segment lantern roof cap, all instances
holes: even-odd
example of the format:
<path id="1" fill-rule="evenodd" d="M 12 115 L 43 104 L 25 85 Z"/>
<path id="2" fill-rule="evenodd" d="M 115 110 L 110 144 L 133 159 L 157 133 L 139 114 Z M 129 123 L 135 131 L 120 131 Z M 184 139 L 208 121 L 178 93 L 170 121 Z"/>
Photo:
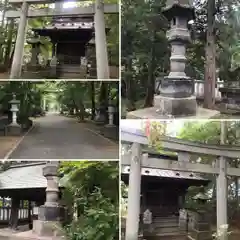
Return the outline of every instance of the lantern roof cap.
<path id="1" fill-rule="evenodd" d="M 163 8 L 163 13 L 168 19 L 172 19 L 174 17 L 181 16 L 185 17 L 189 20 L 194 19 L 195 17 L 194 7 L 193 4 L 193 0 L 167 0 L 166 3 L 164 10 Z"/>
<path id="2" fill-rule="evenodd" d="M 193 197 L 194 200 L 205 200 L 206 201 L 210 199 L 210 197 L 206 194 L 203 186 L 201 186 L 201 188 L 198 194 Z"/>

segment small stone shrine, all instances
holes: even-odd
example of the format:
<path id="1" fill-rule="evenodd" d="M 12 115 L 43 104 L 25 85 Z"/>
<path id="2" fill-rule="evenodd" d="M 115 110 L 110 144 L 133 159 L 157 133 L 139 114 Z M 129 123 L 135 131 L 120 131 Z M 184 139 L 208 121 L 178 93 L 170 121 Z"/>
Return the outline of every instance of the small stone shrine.
<path id="1" fill-rule="evenodd" d="M 228 82 L 224 84 L 224 86 L 219 89 L 222 95 L 222 99 L 224 107 L 224 109 L 232 111 L 233 113 L 240 114 L 240 85 L 239 81 L 231 81 L 233 82 Z"/>

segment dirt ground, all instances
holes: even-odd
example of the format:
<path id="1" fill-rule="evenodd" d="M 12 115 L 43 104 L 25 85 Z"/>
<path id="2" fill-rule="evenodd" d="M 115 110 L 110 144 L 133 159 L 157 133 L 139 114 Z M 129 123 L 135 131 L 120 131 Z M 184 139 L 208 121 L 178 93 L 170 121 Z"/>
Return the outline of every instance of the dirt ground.
<path id="1" fill-rule="evenodd" d="M 0 136 L 0 159 L 3 159 L 10 150 L 15 146 L 17 142 L 21 137 L 22 136 Z"/>
<path id="2" fill-rule="evenodd" d="M 0 79 L 9 79 L 9 73 L 7 72 L 3 72 L 5 73 L 0 73 Z"/>

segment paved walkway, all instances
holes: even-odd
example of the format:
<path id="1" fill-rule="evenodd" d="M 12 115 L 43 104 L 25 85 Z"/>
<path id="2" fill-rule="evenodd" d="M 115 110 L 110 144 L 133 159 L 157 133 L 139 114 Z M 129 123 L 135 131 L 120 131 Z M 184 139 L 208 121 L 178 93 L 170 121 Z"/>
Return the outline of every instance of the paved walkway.
<path id="1" fill-rule="evenodd" d="M 75 119 L 72 119 L 62 116 L 50 114 L 48 115 L 34 120 L 35 126 L 27 135 L 10 156 L 9 159 L 87 159 L 118 159 L 119 148 L 117 144 L 97 134 L 92 131 L 82 127 L 81 124 L 77 123 Z"/>

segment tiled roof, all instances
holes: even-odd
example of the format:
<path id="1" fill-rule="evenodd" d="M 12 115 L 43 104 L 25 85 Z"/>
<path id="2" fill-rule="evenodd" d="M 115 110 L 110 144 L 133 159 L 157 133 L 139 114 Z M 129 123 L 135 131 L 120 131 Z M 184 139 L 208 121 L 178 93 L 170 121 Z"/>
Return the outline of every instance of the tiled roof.
<path id="1" fill-rule="evenodd" d="M 44 167 L 46 163 L 42 162 L 40 163 L 23 164 L 19 165 L 13 166 L 7 170 L 1 173 L 0 174 L 0 190 L 9 189 L 18 189 L 37 188 L 46 188 L 47 186 L 47 181 L 45 177 L 43 175 L 43 167 Z"/>
<path id="2" fill-rule="evenodd" d="M 162 170 L 150 168 L 141 168 L 141 175 L 148 176 L 153 176 L 167 178 L 185 179 L 191 180 L 189 179 L 196 180 L 207 180 L 194 173 L 178 171 L 168 170 Z M 129 174 L 130 170 L 130 167 L 128 166 L 123 166 L 121 169 L 122 174 Z"/>

